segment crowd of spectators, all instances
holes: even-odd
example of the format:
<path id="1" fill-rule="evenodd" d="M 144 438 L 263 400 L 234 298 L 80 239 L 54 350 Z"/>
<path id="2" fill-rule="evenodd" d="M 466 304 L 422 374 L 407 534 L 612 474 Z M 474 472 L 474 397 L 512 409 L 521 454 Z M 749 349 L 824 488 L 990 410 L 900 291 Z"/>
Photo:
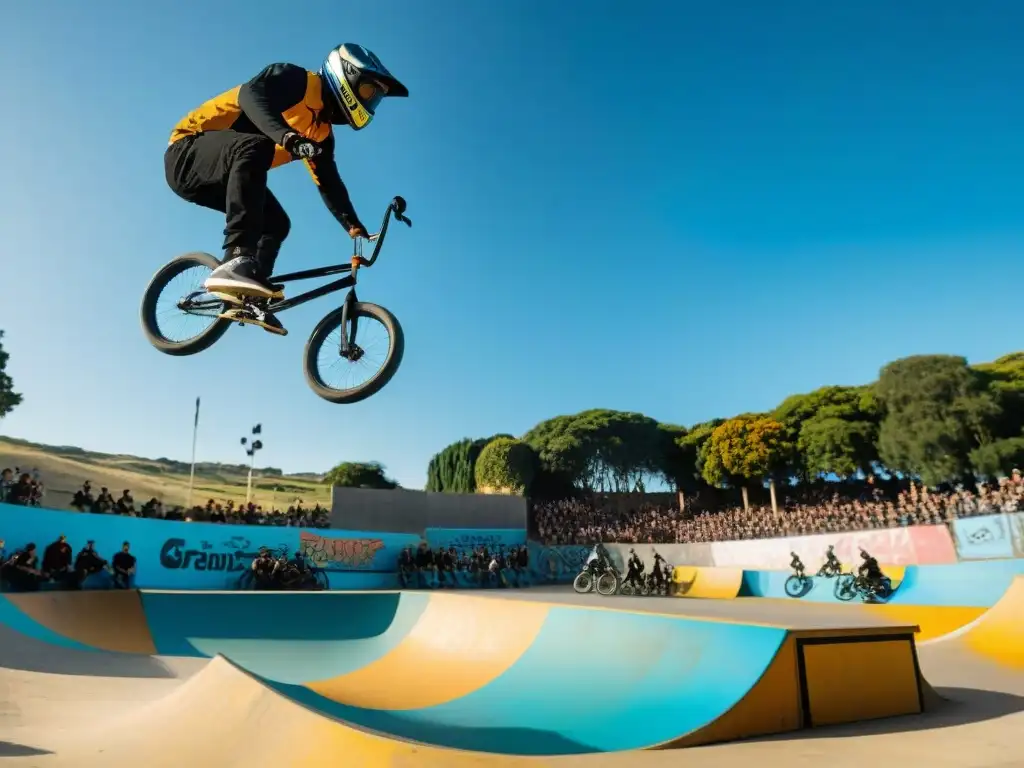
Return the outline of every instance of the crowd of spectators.
<path id="1" fill-rule="evenodd" d="M 38 469 L 23 471 L 20 467 L 8 468 L 0 470 L 0 502 L 25 506 L 40 506 L 44 495 L 44 488 Z"/>
<path id="2" fill-rule="evenodd" d="M 841 492 L 822 484 L 805 490 L 796 487 L 786 489 L 775 510 L 770 505 L 731 506 L 715 509 L 702 508 L 699 497 L 688 499 L 684 509 L 640 503 L 630 511 L 614 510 L 576 499 L 534 504 L 533 513 L 534 529 L 545 544 L 591 544 L 597 541 L 629 543 L 697 543 L 845 532 L 943 523 L 962 517 L 1024 511 L 1024 481 L 1017 470 L 1010 477 L 969 489 L 961 486 L 937 492 L 911 483 L 897 487 L 880 487 L 866 482 L 858 488 L 843 484 Z"/>
<path id="3" fill-rule="evenodd" d="M 101 574 L 107 574 L 109 587 L 129 589 L 135 572 L 136 558 L 130 553 L 130 543 L 126 541 L 109 562 L 96 551 L 94 541 L 88 540 L 75 556 L 66 535 L 62 535 L 45 547 L 41 559 L 36 543 L 30 542 L 9 555 L 6 551 L 4 540 L 0 541 L 0 587 L 17 591 L 34 591 L 45 588 L 68 589 L 82 589 L 89 578 Z"/>
<path id="4" fill-rule="evenodd" d="M 452 546 L 431 548 L 423 541 L 415 551 L 408 546 L 400 553 L 398 562 L 400 583 L 403 588 L 443 588 L 470 587 L 485 588 L 492 587 L 505 588 L 526 586 L 530 561 L 527 545 L 489 548 L 485 546 L 470 548 Z"/>
<path id="5" fill-rule="evenodd" d="M 329 509 L 322 507 L 317 503 L 310 508 L 298 500 L 286 509 L 267 508 L 255 503 L 239 503 L 229 500 L 222 503 L 210 498 L 205 505 L 195 505 L 189 509 L 179 505 L 165 505 L 155 497 L 137 506 L 130 490 L 125 489 L 116 500 L 107 487 L 101 487 L 98 493 L 94 493 L 90 482 L 86 481 L 73 497 L 71 507 L 77 511 L 98 514 L 109 514 L 176 521 L 314 528 L 328 528 L 330 516 Z"/>

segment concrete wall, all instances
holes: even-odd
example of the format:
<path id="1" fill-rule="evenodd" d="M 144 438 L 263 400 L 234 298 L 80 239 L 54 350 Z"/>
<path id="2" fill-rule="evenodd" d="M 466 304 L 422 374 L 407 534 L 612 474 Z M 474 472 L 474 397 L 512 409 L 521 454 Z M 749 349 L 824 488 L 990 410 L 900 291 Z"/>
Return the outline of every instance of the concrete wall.
<path id="1" fill-rule="evenodd" d="M 383 532 L 421 534 L 426 528 L 485 529 L 527 529 L 527 500 L 520 496 L 477 494 L 453 494 L 408 490 L 378 490 L 334 487 L 332 493 L 331 527 L 339 529 L 375 530 Z"/>

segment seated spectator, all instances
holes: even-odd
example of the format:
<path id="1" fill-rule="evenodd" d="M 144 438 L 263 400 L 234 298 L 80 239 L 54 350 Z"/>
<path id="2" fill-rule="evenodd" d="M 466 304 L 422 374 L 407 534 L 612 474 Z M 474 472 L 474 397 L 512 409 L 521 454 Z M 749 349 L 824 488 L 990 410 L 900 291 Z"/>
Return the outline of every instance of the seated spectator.
<path id="1" fill-rule="evenodd" d="M 63 586 L 74 588 L 76 580 L 76 575 L 72 562 L 73 555 L 71 546 L 67 542 L 66 536 L 61 534 L 58 539 L 48 545 L 44 551 L 42 562 L 42 571 L 48 574 L 49 578 Z"/>
<path id="2" fill-rule="evenodd" d="M 92 509 L 92 512 L 99 514 L 111 514 L 114 510 L 115 502 L 107 487 L 101 487 L 100 493 L 97 497 Z"/>
<path id="3" fill-rule="evenodd" d="M 8 503 L 25 506 L 34 506 L 38 500 L 37 488 L 29 473 L 21 473 L 16 483 L 8 490 Z"/>
<path id="4" fill-rule="evenodd" d="M 94 550 L 95 541 L 89 540 L 86 545 L 78 554 L 75 561 L 74 567 L 77 577 L 74 583 L 75 587 L 81 589 L 88 577 L 109 569 L 107 561 L 101 558 Z"/>
<path id="5" fill-rule="evenodd" d="M 3 579 L 14 591 L 34 591 L 39 589 L 39 584 L 47 578 L 46 574 L 37 569 L 38 559 L 36 545 L 30 542 L 23 549 L 18 551 L 0 567 L 3 575 Z"/>
<path id="6" fill-rule="evenodd" d="M 117 501 L 115 505 L 115 513 L 119 515 L 131 516 L 135 516 L 134 501 L 128 489 L 124 489 L 122 496 Z"/>
<path id="7" fill-rule="evenodd" d="M 10 496 L 10 492 L 15 483 L 14 471 L 10 468 L 4 468 L 0 474 L 0 503 L 4 503 L 8 502 Z"/>
<path id="8" fill-rule="evenodd" d="M 125 541 L 122 546 L 121 550 L 114 555 L 112 559 L 112 575 L 115 588 L 125 589 L 129 589 L 131 585 L 131 581 L 136 571 L 136 566 L 137 560 L 130 552 L 130 543 Z"/>

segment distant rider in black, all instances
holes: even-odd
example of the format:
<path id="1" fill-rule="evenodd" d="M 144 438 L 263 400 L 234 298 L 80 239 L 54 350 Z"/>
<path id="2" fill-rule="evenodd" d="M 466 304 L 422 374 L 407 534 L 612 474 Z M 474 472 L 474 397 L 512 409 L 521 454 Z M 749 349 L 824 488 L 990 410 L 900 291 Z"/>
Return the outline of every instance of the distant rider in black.
<path id="1" fill-rule="evenodd" d="M 653 581 L 656 589 L 661 590 L 667 587 L 667 579 L 663 567 L 664 559 L 657 551 L 653 550 L 654 554 L 654 562 L 651 575 Z"/>
<path id="2" fill-rule="evenodd" d="M 829 573 L 839 574 L 841 570 L 841 564 L 835 554 L 834 549 L 834 545 L 829 545 L 826 552 L 826 558 L 824 566 L 824 570 Z"/>
<path id="3" fill-rule="evenodd" d="M 642 586 L 642 578 L 645 568 L 645 564 L 632 547 L 629 551 L 630 557 L 627 563 L 627 574 L 623 583 L 628 583 L 636 587 Z"/>
<path id="4" fill-rule="evenodd" d="M 858 574 L 867 582 L 873 593 L 885 593 L 884 575 L 876 559 L 866 551 L 861 548 L 860 553 L 863 562 L 858 569 Z"/>
<path id="5" fill-rule="evenodd" d="M 271 587 L 273 576 L 277 566 L 276 560 L 267 548 L 262 547 L 257 556 L 252 562 L 251 569 L 253 573 L 255 585 L 256 589 L 267 589 Z"/>
<path id="6" fill-rule="evenodd" d="M 791 567 L 799 579 L 803 580 L 805 577 L 805 567 L 797 553 L 791 551 Z"/>

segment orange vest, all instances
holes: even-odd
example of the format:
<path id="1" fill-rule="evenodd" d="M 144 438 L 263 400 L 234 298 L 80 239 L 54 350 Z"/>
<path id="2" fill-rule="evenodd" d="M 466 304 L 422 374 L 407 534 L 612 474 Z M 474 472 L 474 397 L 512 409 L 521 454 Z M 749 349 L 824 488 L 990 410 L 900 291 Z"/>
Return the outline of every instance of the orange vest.
<path id="1" fill-rule="evenodd" d="M 243 114 L 238 102 L 240 85 L 205 102 L 177 123 L 171 133 L 169 145 L 187 136 L 203 132 L 231 129 Z M 307 86 L 302 100 L 289 108 L 282 115 L 286 123 L 295 131 L 303 136 L 319 143 L 324 141 L 331 133 L 332 128 L 329 122 L 319 120 L 324 107 L 321 78 L 315 73 L 307 71 Z M 272 168 L 293 161 L 293 156 L 277 145 Z"/>

